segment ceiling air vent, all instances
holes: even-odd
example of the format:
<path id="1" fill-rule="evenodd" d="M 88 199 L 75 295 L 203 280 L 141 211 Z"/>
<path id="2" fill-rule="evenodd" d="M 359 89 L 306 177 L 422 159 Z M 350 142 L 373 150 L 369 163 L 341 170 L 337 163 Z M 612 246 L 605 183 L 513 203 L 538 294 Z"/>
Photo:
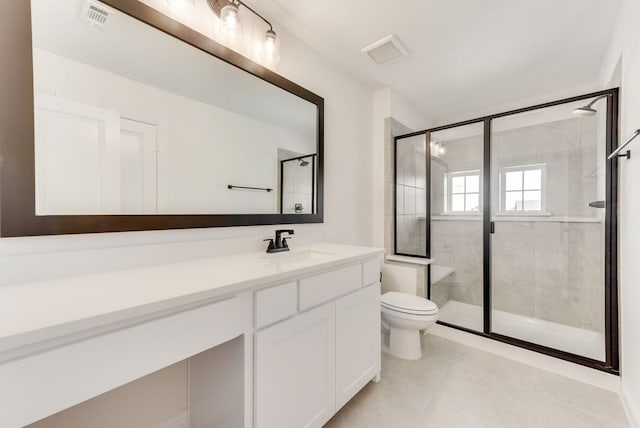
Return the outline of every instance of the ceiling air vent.
<path id="1" fill-rule="evenodd" d="M 112 13 L 110 9 L 109 9 L 99 2 L 91 0 L 86 0 L 83 5 L 81 16 L 81 20 L 94 27 L 104 30 L 107 26 Z"/>
<path id="2" fill-rule="evenodd" d="M 389 35 L 373 43 L 362 49 L 362 52 L 368 55 L 378 64 L 384 64 L 392 62 L 408 54 L 398 39 L 393 35 Z"/>

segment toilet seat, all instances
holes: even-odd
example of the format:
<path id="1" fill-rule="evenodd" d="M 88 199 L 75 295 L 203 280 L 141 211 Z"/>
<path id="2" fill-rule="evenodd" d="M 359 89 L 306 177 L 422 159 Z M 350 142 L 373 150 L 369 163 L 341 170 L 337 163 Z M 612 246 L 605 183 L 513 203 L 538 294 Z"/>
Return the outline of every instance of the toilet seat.
<path id="1" fill-rule="evenodd" d="M 435 303 L 427 299 L 417 296 L 404 293 L 394 292 L 387 292 L 381 296 L 381 304 L 382 308 L 388 311 L 404 314 L 430 316 L 438 313 L 438 308 Z"/>

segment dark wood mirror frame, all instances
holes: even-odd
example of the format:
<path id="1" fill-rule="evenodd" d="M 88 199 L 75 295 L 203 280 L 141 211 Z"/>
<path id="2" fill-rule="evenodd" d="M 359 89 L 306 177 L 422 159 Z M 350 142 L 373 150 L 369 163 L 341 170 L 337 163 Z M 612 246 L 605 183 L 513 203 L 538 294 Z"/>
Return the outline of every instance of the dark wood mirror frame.
<path id="1" fill-rule="evenodd" d="M 30 1 L 0 1 L 0 27 L 3 33 L 0 39 L 0 50 L 3 54 L 0 77 L 0 237 L 7 237 L 174 229 L 283 224 L 323 223 L 324 105 L 323 98 L 140 2 L 135 0 L 101 0 L 106 4 L 155 28 L 177 38 L 238 68 L 240 72 L 247 72 L 317 106 L 317 212 L 312 214 L 154 215 L 65 215 L 35 216 L 34 120 L 33 72 Z"/>

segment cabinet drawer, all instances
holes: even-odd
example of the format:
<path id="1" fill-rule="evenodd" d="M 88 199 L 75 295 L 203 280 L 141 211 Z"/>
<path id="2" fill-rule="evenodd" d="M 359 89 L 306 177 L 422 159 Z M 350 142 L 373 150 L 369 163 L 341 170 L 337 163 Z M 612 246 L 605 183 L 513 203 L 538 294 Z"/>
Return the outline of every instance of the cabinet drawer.
<path id="1" fill-rule="evenodd" d="M 206 350 L 236 337 L 242 333 L 241 305 L 238 299 L 234 297 L 97 336 L 0 365 L 0 401 L 2 409 L 0 413 L 0 427 L 23 426 L 96 396 Z"/>
<path id="2" fill-rule="evenodd" d="M 362 286 L 362 268 L 361 264 L 357 264 L 322 274 L 300 280 L 300 310 L 304 310 L 330 300 L 358 289 Z"/>
<path id="3" fill-rule="evenodd" d="M 260 328 L 296 314 L 297 310 L 297 286 L 296 282 L 293 282 L 257 291 L 255 294 L 255 323 L 257 328 Z"/>
<path id="4" fill-rule="evenodd" d="M 363 285 L 366 286 L 374 284 L 380 282 L 380 263 L 378 259 L 367 261 L 363 263 Z"/>

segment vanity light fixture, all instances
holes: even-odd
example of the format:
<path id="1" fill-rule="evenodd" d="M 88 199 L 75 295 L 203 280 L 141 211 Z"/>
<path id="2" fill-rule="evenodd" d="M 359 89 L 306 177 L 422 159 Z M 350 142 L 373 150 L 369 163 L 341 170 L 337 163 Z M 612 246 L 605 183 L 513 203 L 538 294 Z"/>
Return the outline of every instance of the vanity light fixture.
<path id="1" fill-rule="evenodd" d="M 241 37 L 240 26 L 240 17 L 239 10 L 240 6 L 245 8 L 265 22 L 268 26 L 260 53 L 260 60 L 266 63 L 273 64 L 279 62 L 279 53 L 277 36 L 271 23 L 260 14 L 240 0 L 206 0 L 212 10 L 221 20 L 221 32 L 224 39 L 231 40 Z"/>
<path id="2" fill-rule="evenodd" d="M 269 63 L 277 63 L 279 59 L 278 54 L 276 33 L 272 29 L 268 29 L 265 35 L 265 40 L 261 52 L 261 57 L 262 61 Z"/>
<path id="3" fill-rule="evenodd" d="M 239 10 L 237 4 L 230 3 L 221 8 L 219 16 L 221 20 L 221 25 L 220 30 L 223 38 L 230 41 L 235 40 L 240 30 L 241 20 L 240 22 Z"/>

